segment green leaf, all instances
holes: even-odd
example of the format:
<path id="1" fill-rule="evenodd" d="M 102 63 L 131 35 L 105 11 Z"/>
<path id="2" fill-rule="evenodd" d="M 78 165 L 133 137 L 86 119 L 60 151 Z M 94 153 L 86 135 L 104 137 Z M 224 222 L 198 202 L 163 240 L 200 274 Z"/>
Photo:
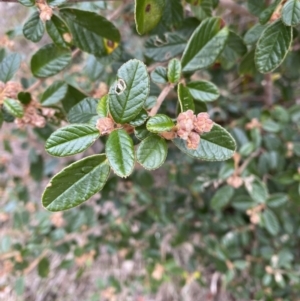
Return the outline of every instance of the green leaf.
<path id="1" fill-rule="evenodd" d="M 74 163 L 65 168 L 51 179 L 44 192 L 42 198 L 42 204 L 47 210 L 55 212 L 69 209 L 79 205 L 86 201 L 93 195 L 102 189 L 108 178 L 110 172 L 110 168 L 105 155 L 101 154 L 102 155 L 95 155 L 85 158 Z"/>
<path id="2" fill-rule="evenodd" d="M 17 96 L 18 99 L 22 104 L 27 105 L 31 102 L 32 98 L 31 94 L 28 92 L 19 92 Z"/>
<path id="3" fill-rule="evenodd" d="M 145 53 L 144 51 L 145 56 L 155 61 L 160 62 L 166 61 L 182 53 L 186 46 L 187 41 L 176 32 L 166 33 L 165 32 L 164 37 L 153 36 L 148 39 L 145 44 Z"/>
<path id="4" fill-rule="evenodd" d="M 234 190 L 231 186 L 227 185 L 225 185 L 217 190 L 217 191 L 212 198 L 210 205 L 211 205 L 212 209 L 217 210 L 221 210 L 226 206 L 228 205 L 230 201 L 234 194 Z"/>
<path id="5" fill-rule="evenodd" d="M 108 113 L 108 95 L 104 95 L 99 101 L 97 105 L 97 106 L 96 110 L 99 117 L 107 117 Z"/>
<path id="6" fill-rule="evenodd" d="M 0 110 L 0 130 L 2 126 L 4 121 L 4 118 L 2 110 Z"/>
<path id="7" fill-rule="evenodd" d="M 91 81 L 95 81 L 99 79 L 104 72 L 105 74 L 105 67 L 95 56 L 91 55 L 90 54 L 86 61 L 86 66 L 85 64 L 84 72 L 88 77 Z"/>
<path id="8" fill-rule="evenodd" d="M 29 7 L 31 7 L 35 5 L 35 0 L 18 0 L 18 2 L 24 6 Z"/>
<path id="9" fill-rule="evenodd" d="M 66 93 L 64 98 L 61 101 L 63 105 L 64 110 L 68 113 L 70 109 L 82 100 L 87 97 L 87 96 L 80 91 L 74 87 L 70 85 L 67 85 L 67 93 Z"/>
<path id="10" fill-rule="evenodd" d="M 274 236 L 278 234 L 280 230 L 280 227 L 278 219 L 274 213 L 274 212 L 269 209 L 266 209 L 263 213 L 263 220 L 266 228 L 269 233 Z"/>
<path id="11" fill-rule="evenodd" d="M 179 60 L 175 58 L 175 59 L 170 60 L 168 64 L 168 81 L 171 83 L 175 83 L 179 82 L 181 75 L 181 64 Z"/>
<path id="12" fill-rule="evenodd" d="M 67 92 L 68 88 L 68 85 L 63 81 L 56 81 L 48 87 L 44 92 L 41 98 L 41 102 L 43 106 L 50 106 L 56 104 L 61 101 L 65 96 Z"/>
<path id="13" fill-rule="evenodd" d="M 300 24 L 300 4 L 299 0 L 288 0 L 284 5 L 282 11 L 282 21 L 288 26 L 295 26 L 299 24 Z"/>
<path id="14" fill-rule="evenodd" d="M 31 62 L 31 70 L 34 76 L 43 78 L 52 76 L 58 73 L 68 66 L 71 61 L 71 53 L 69 50 L 62 48 L 58 48 L 53 44 L 48 44 L 39 49 L 32 57 Z"/>
<path id="15" fill-rule="evenodd" d="M 163 11 L 163 15 L 161 20 L 164 25 L 170 29 L 177 28 L 181 25 L 184 19 L 184 11 L 183 6 L 181 2 L 181 0 L 165 0 L 165 6 Z"/>
<path id="16" fill-rule="evenodd" d="M 173 140 L 173 143 L 182 151 L 194 158 L 207 161 L 223 161 L 228 159 L 232 157 L 236 149 L 236 144 L 233 138 L 225 129 L 215 123 L 212 129 L 209 133 L 202 134 L 199 146 L 198 146 L 197 150 L 192 150 L 187 148 L 184 140 L 177 138 Z"/>
<path id="17" fill-rule="evenodd" d="M 181 112 L 186 112 L 184 111 L 190 110 L 195 111 L 195 107 L 193 98 L 190 92 L 190 90 L 181 83 L 178 86 L 178 99 L 180 106 Z"/>
<path id="18" fill-rule="evenodd" d="M 251 198 L 257 203 L 264 203 L 267 201 L 268 197 L 268 191 L 266 186 L 259 178 L 255 178 L 251 181 L 253 182 L 246 183 L 246 188 Z"/>
<path id="19" fill-rule="evenodd" d="M 259 20 L 261 24 L 266 24 L 270 19 L 273 14 L 278 6 L 280 4 L 281 0 L 275 0 L 275 2 L 270 5 L 264 10 L 263 10 L 259 16 Z"/>
<path id="20" fill-rule="evenodd" d="M 182 57 L 182 64 L 183 72 L 190 72 L 194 71 L 208 67 L 213 64 L 224 48 L 230 31 L 226 28 L 221 29 L 220 31 L 222 19 L 213 17 L 205 19 L 194 32 L 187 45 Z"/>
<path id="21" fill-rule="evenodd" d="M 27 39 L 33 42 L 37 42 L 40 41 L 43 36 L 45 29 L 43 21 L 40 19 L 40 15 L 38 11 L 35 11 L 25 23 L 23 27 L 23 33 L 26 39 Z"/>
<path id="22" fill-rule="evenodd" d="M 38 264 L 38 273 L 40 277 L 45 278 L 47 277 L 50 271 L 50 263 L 48 259 L 48 258 L 45 257 L 41 259 Z"/>
<path id="23" fill-rule="evenodd" d="M 12 78 L 17 70 L 19 69 L 21 62 L 21 57 L 19 54 L 15 53 L 13 53 L 4 58 L 0 64 L 0 81 L 4 82 L 5 83 L 12 79 Z"/>
<path id="24" fill-rule="evenodd" d="M 123 65 L 118 71 L 117 75 L 118 79 L 112 86 L 109 93 L 109 110 L 115 122 L 123 124 L 128 122 L 134 119 L 139 113 L 143 107 L 149 93 L 150 87 L 149 79 L 146 66 L 140 61 L 134 59 L 129 61 Z"/>
<path id="25" fill-rule="evenodd" d="M 175 125 L 171 118 L 165 115 L 161 114 L 157 114 L 149 119 L 146 126 L 148 131 L 155 133 L 161 133 L 159 132 L 169 131 L 173 129 Z"/>
<path id="26" fill-rule="evenodd" d="M 222 65 L 224 69 L 228 70 L 235 66 L 237 60 L 241 57 L 247 53 L 247 48 L 242 38 L 234 32 L 230 31 L 229 34 L 226 45 L 222 53 L 221 52 L 220 60 Z"/>
<path id="27" fill-rule="evenodd" d="M 57 130 L 47 139 L 45 146 L 46 151 L 51 155 L 61 157 L 73 155 L 82 152 L 92 145 L 98 138 L 100 134 L 99 130 L 92 126 L 87 124 L 73 124 L 75 125 L 70 125 Z"/>
<path id="28" fill-rule="evenodd" d="M 259 0 L 248 0 L 247 3 L 249 11 L 254 15 L 258 17 L 264 9 L 265 9 L 266 5 L 265 1 Z"/>
<path id="29" fill-rule="evenodd" d="M 46 30 L 48 34 L 52 40 L 55 45 L 59 47 L 68 47 L 70 42 L 71 41 L 66 41 L 66 38 L 71 37 L 69 30 L 64 22 L 57 16 L 53 14 L 50 20 L 46 21 Z"/>
<path id="30" fill-rule="evenodd" d="M 134 168 L 135 163 L 135 159 L 133 142 L 131 138 L 124 129 L 118 129 L 120 130 L 115 130 L 110 134 L 106 143 L 105 149 L 107 158 L 109 163 L 111 167 L 118 176 L 123 177 L 128 177 L 132 172 Z"/>
<path id="31" fill-rule="evenodd" d="M 68 113 L 67 117 L 70 123 L 90 123 L 96 116 L 98 119 L 97 108 L 97 100 L 89 97 L 84 99 L 71 108 L 69 112 Z"/>
<path id="32" fill-rule="evenodd" d="M 152 133 L 148 131 L 145 124 L 142 125 L 134 128 L 134 133 L 137 139 L 142 140 L 146 139 L 146 138 Z"/>
<path id="33" fill-rule="evenodd" d="M 145 122 L 148 118 L 149 116 L 147 112 L 146 112 L 143 108 L 138 115 L 131 121 L 130 120 L 129 124 L 134 127 L 140 126 L 145 123 Z"/>
<path id="34" fill-rule="evenodd" d="M 144 109 L 147 110 L 149 110 L 153 108 L 157 102 L 157 97 L 153 96 L 149 96 L 146 100 L 144 105 Z"/>
<path id="35" fill-rule="evenodd" d="M 252 75 L 256 73 L 255 58 L 255 49 L 253 49 L 243 57 L 240 64 L 239 69 L 239 73 L 242 74 L 248 74 Z"/>
<path id="36" fill-rule="evenodd" d="M 137 152 L 137 160 L 145 169 L 149 170 L 153 170 L 159 168 L 164 162 L 166 158 L 167 154 L 167 145 L 166 141 L 162 138 L 156 135 L 151 135 L 142 141 L 139 146 Z"/>
<path id="37" fill-rule="evenodd" d="M 267 25 L 255 24 L 254 26 L 249 29 L 246 33 L 244 37 L 244 41 L 247 45 L 251 45 L 256 43 L 260 37 L 263 31 L 265 30 L 266 26 Z"/>
<path id="38" fill-rule="evenodd" d="M 272 208 L 276 208 L 281 206 L 285 204 L 288 200 L 288 196 L 286 194 L 282 193 L 278 193 L 271 195 L 267 200 L 267 205 Z"/>
<path id="39" fill-rule="evenodd" d="M 152 81 L 158 84 L 166 84 L 168 81 L 167 71 L 165 67 L 159 66 L 152 71 L 150 76 L 151 76 Z"/>
<path id="40" fill-rule="evenodd" d="M 135 19 L 137 32 L 140 34 L 143 34 L 152 30 L 159 22 L 162 16 L 164 7 L 165 5 L 165 1 L 163 0 L 135 0 Z"/>
<path id="41" fill-rule="evenodd" d="M 286 56 L 291 45 L 292 39 L 292 28 L 285 26 L 280 19 L 267 27 L 263 32 L 257 44 L 255 55 L 255 60 L 258 71 L 262 73 L 268 73 L 272 71 L 278 67 L 282 63 Z"/>
<path id="42" fill-rule="evenodd" d="M 112 49 L 115 49 L 117 45 L 120 41 L 120 34 L 117 28 L 110 22 L 105 18 L 97 13 L 70 8 L 65 8 L 60 10 L 60 14 L 62 15 L 68 26 L 72 35 L 73 42 L 77 47 L 86 52 L 93 54 L 97 56 L 102 56 L 110 53 Z M 113 47 L 111 49 L 109 46 L 109 45 Z"/>
<path id="43" fill-rule="evenodd" d="M 22 105 L 21 104 L 18 100 L 10 99 L 11 98 L 6 98 L 3 103 L 4 107 L 8 112 L 9 113 L 15 117 L 20 118 L 22 118 L 24 114 L 24 110 Z"/>
<path id="44" fill-rule="evenodd" d="M 194 99 L 200 101 L 208 102 L 216 100 L 219 96 L 219 91 L 217 87 L 212 83 L 208 81 L 194 81 L 187 84 L 187 89 L 188 87 L 189 91 Z"/>

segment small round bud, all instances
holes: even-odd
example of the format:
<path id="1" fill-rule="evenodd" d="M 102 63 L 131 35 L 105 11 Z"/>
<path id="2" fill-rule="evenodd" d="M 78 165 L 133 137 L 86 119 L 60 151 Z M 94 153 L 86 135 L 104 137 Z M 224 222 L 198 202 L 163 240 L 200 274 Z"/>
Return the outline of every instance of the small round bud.
<path id="1" fill-rule="evenodd" d="M 114 122 L 111 118 L 107 117 L 103 117 L 103 118 L 98 119 L 96 126 L 99 131 L 100 131 L 101 135 L 110 134 L 114 129 Z"/>

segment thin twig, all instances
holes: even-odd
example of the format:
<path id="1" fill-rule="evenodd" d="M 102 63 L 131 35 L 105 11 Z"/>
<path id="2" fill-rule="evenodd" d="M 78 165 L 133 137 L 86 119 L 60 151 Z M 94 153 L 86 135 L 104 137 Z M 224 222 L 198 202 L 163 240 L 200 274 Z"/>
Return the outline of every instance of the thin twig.
<path id="1" fill-rule="evenodd" d="M 264 81 L 264 96 L 265 102 L 267 106 L 271 106 L 273 102 L 273 84 L 272 77 L 271 73 L 267 73 L 269 74 L 265 74 Z"/>
<path id="2" fill-rule="evenodd" d="M 157 99 L 156 105 L 152 108 L 149 114 L 149 116 L 153 116 L 157 114 L 158 111 L 166 97 L 173 88 L 175 86 L 172 84 L 168 84 L 168 85 L 164 87 L 164 88 L 161 92 Z"/>

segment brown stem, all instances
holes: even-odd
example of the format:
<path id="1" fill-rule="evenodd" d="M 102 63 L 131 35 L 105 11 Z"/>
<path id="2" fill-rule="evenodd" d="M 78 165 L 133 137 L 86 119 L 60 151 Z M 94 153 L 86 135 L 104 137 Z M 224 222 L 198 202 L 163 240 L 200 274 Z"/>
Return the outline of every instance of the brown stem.
<path id="1" fill-rule="evenodd" d="M 153 116 L 156 115 L 164 100 L 171 90 L 173 89 L 174 85 L 172 84 L 168 84 L 168 85 L 164 87 L 164 88 L 161 92 L 157 99 L 157 101 L 155 105 L 151 110 L 149 114 L 149 116 Z"/>
<path id="2" fill-rule="evenodd" d="M 231 10 L 234 13 L 239 14 L 245 16 L 252 16 L 251 14 L 245 7 L 238 4 L 232 0 L 220 0 L 219 5 L 224 8 L 227 9 Z"/>
<path id="3" fill-rule="evenodd" d="M 265 74 L 264 83 L 264 96 L 265 102 L 267 106 L 271 106 L 273 102 L 273 84 L 272 77 L 271 73 L 267 73 L 269 74 Z"/>

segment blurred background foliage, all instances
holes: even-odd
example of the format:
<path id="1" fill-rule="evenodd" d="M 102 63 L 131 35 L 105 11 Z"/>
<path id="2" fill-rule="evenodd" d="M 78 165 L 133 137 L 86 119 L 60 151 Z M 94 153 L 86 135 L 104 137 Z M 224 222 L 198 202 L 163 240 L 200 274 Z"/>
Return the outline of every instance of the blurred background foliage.
<path id="1" fill-rule="evenodd" d="M 111 57 L 102 59 L 80 52 L 73 59 L 73 64 L 58 75 L 42 82 L 32 93 L 39 102 L 45 90 L 55 80 L 64 79 L 69 85 L 68 98 L 83 98 L 87 95 L 97 97 L 106 92 L 121 64 L 134 57 L 145 61 L 152 70 L 157 66 L 166 66 L 166 58 L 175 57 L 181 54 L 189 37 L 202 19 L 212 14 L 221 15 L 225 23 L 243 39 L 233 37 L 232 44 L 225 48 L 217 63 L 207 70 L 198 72 L 192 77 L 210 80 L 218 86 L 221 94 L 219 100 L 209 103 L 196 103 L 196 110 L 200 112 L 207 109 L 214 121 L 226 127 L 234 137 L 239 146 L 233 159 L 220 163 L 196 161 L 180 152 L 174 146 L 170 148 L 166 164 L 155 172 L 148 172 L 137 167 L 133 175 L 124 181 L 112 175 L 102 191 L 82 206 L 65 212 L 50 213 L 41 207 L 40 200 L 41 192 L 51 177 L 62 167 L 74 161 L 74 157 L 57 160 L 44 152 L 44 141 L 54 129 L 65 122 L 64 112 L 57 107 L 56 116 L 42 129 L 19 129 L 12 123 L 5 123 L 1 130 L 0 189 L 0 300 L 132 300 L 137 301 L 160 300 L 164 301 L 183 300 L 299 300 L 300 292 L 300 210 L 300 53 L 298 28 L 294 28 L 294 46 L 283 64 L 270 75 L 259 74 L 255 68 L 253 52 L 260 28 L 253 33 L 257 15 L 264 9 L 260 1 L 240 1 L 244 13 L 238 13 L 215 1 L 203 0 L 200 5 L 193 6 L 178 0 L 167 1 L 167 7 L 159 26 L 147 36 L 138 37 L 134 25 L 132 1 L 86 2 L 73 5 L 82 9 L 95 11 L 107 16 L 119 12 L 114 22 L 121 31 L 122 39 L 121 49 Z M 46 35 L 37 45 L 26 41 L 22 34 L 22 25 L 31 11 L 18 4 L 0 3 L 1 17 L 0 61 L 4 53 L 19 52 L 23 57 L 23 63 L 16 77 L 26 89 L 33 83 L 27 66 L 33 52 L 50 41 Z M 170 94 L 161 111 L 176 117 L 176 95 Z M 151 95 L 157 96 L 162 86 L 152 84 Z M 103 146 L 100 141 L 93 148 L 92 152 L 99 153 Z M 157 36 L 164 47 L 157 47 Z"/>

